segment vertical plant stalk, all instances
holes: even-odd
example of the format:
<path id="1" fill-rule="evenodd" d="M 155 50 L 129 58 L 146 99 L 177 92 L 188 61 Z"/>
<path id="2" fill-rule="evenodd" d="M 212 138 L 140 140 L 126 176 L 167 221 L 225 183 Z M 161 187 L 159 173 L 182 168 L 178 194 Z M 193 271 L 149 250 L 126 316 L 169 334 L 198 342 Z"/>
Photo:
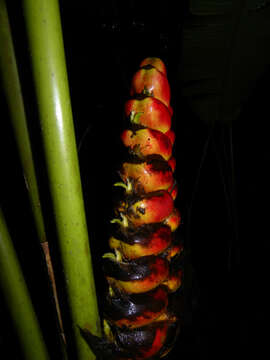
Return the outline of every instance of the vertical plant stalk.
<path id="1" fill-rule="evenodd" d="M 25 359 L 30 360 L 48 360 L 49 356 L 43 338 L 33 307 L 27 287 L 24 280 L 23 274 L 14 249 L 5 221 L 1 208 L 0 211 L 0 288 L 6 301 L 9 310 L 20 342 Z"/>
<path id="2" fill-rule="evenodd" d="M 50 280 L 52 290 L 62 339 L 65 343 L 65 338 L 56 287 L 54 273 L 50 255 L 49 245 L 46 236 L 44 222 L 41 207 L 32 151 L 28 130 L 24 105 L 17 66 L 11 31 L 8 16 L 5 0 L 0 0 L 0 53 L 0 74 L 12 125 L 24 176 L 26 186 L 34 219 L 38 237 L 43 251 L 47 266 L 48 275 Z"/>
<path id="3" fill-rule="evenodd" d="M 12 124 L 21 162 L 23 168 L 26 185 L 29 195 L 37 229 L 40 238 L 40 242 L 46 241 L 45 229 L 41 210 L 37 183 L 28 131 L 22 94 L 17 67 L 13 44 L 9 21 L 5 2 L 4 0 L 0 0 L 0 20 L 1 25 L 0 30 L 0 46 L 1 50 L 0 55 L 0 71 L 1 79 Z"/>
<path id="4" fill-rule="evenodd" d="M 82 360 L 93 359 L 94 356 L 80 335 L 79 327 L 88 328 L 92 333 L 100 334 L 100 326 L 94 280 L 85 214 L 74 131 L 65 59 L 59 8 L 57 0 L 23 0 L 23 7 L 30 50 L 34 80 L 39 111 L 40 123 L 51 194 L 57 231 L 68 301 L 71 315 L 78 359 Z"/>

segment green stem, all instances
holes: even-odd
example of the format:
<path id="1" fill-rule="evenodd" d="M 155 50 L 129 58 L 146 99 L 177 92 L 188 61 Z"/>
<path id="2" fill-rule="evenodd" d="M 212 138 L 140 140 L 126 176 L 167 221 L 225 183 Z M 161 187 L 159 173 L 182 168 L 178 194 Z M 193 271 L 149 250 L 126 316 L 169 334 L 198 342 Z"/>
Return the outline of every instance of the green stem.
<path id="1" fill-rule="evenodd" d="M 48 360 L 49 356 L 45 345 L 37 319 L 33 307 L 16 254 L 16 253 L 9 235 L 3 214 L 0 208 L 0 288 L 6 301 L 9 310 L 20 342 L 25 359 L 30 360 Z"/>
<path id="2" fill-rule="evenodd" d="M 44 223 L 40 205 L 40 202 L 35 170 L 28 131 L 24 106 L 17 66 L 8 16 L 5 2 L 4 0 L 0 0 L 0 69 L 0 74 L 12 125 L 24 174 L 25 181 L 28 192 L 38 234 L 40 242 L 46 242 L 46 237 Z"/>
<path id="3" fill-rule="evenodd" d="M 47 266 L 48 274 L 54 299 L 61 335 L 61 339 L 64 339 L 64 334 L 60 309 L 58 299 L 55 281 L 53 268 L 50 256 L 49 246 L 46 237 L 44 221 L 42 213 L 36 176 L 33 157 L 29 135 L 23 99 L 20 83 L 12 37 L 7 10 L 5 0 L 0 0 L 0 63 L 0 71 L 1 81 L 5 95 L 7 105 L 18 151 L 21 163 L 27 190 L 38 236 L 43 251 Z M 63 343 L 63 355 L 65 352 L 65 347 Z"/>
<path id="4" fill-rule="evenodd" d="M 27 33 L 29 42 L 34 79 L 37 98 L 44 149 L 55 218 L 68 301 L 69 302 L 78 357 L 79 360 L 93 359 L 94 357 L 85 341 L 80 335 L 79 328 L 86 328 L 94 334 L 100 335 L 100 326 L 95 288 L 88 237 L 79 168 L 70 100 L 60 17 L 58 2 L 54 0 L 23 0 L 23 6 Z"/>

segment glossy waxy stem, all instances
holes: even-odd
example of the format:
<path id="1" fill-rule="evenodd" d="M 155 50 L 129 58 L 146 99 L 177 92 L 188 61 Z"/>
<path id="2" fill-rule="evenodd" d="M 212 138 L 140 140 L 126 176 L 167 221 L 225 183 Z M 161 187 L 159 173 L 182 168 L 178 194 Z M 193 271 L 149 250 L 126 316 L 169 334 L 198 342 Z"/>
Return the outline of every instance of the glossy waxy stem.
<path id="1" fill-rule="evenodd" d="M 28 131 L 23 99 L 18 72 L 12 38 L 6 5 L 4 0 L 0 0 L 0 69 L 0 75 L 3 91 L 4 91 L 11 122 L 13 127 L 15 137 L 22 166 L 27 189 L 31 205 L 40 242 L 46 242 L 45 228 L 40 203 L 38 188 L 31 147 Z M 7 121 L 10 119 L 3 119 L 3 121 Z"/>
<path id="2" fill-rule="evenodd" d="M 88 329 L 95 334 L 99 334 L 100 328 L 97 303 L 88 237 L 79 168 L 68 84 L 59 8 L 58 2 L 54 0 L 23 0 L 23 7 L 31 57 L 35 87 L 39 112 L 39 116 L 51 194 L 53 205 L 64 276 L 74 333 L 77 354 L 78 360 L 94 359 L 93 355 L 79 332 L 79 327 Z"/>
<path id="3" fill-rule="evenodd" d="M 12 241 L 9 234 L 2 210 L 0 208 L 0 289 L 6 302 L 9 311 L 20 343 L 24 358 L 28 360 L 49 360 L 49 356 L 43 338 L 39 325 L 23 275 Z"/>
<path id="4" fill-rule="evenodd" d="M 56 310 L 59 322 L 59 327 L 62 334 L 62 338 L 64 338 L 62 321 L 54 275 L 50 254 L 48 240 L 47 242 L 43 216 L 41 208 L 39 193 L 34 163 L 26 117 L 23 98 L 14 50 L 13 42 L 6 5 L 4 0 L 0 0 L 0 64 L 0 73 L 1 81 L 9 113 L 9 117 L 4 121 L 11 121 L 21 163 L 26 186 L 37 232 L 37 235 L 42 247 L 46 261 L 48 274 L 50 279 L 52 295 L 54 296 Z M 65 348 L 63 343 L 63 355 L 65 352 Z"/>

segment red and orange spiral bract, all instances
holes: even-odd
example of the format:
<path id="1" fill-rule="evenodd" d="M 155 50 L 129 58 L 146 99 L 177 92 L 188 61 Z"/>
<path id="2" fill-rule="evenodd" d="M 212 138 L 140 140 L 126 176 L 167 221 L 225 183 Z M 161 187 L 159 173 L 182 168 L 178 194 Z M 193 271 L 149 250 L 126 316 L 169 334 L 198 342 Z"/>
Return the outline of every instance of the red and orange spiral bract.
<path id="1" fill-rule="evenodd" d="M 183 244 L 177 238 L 177 230 L 181 223 L 181 214 L 174 205 L 178 190 L 173 174 L 177 163 L 172 155 L 175 134 L 171 129 L 172 110 L 170 106 L 170 89 L 165 65 L 159 58 L 149 57 L 142 61 L 138 70 L 132 78 L 130 93 L 132 97 L 125 103 L 125 113 L 129 126 L 121 133 L 121 140 L 128 154 L 119 169 L 120 181 L 114 185 L 123 187 L 122 196 L 115 208 L 116 218 L 112 220 L 112 233 L 108 242 L 112 252 L 103 256 L 103 270 L 109 286 L 104 305 L 104 338 L 98 338 L 83 330 L 82 333 L 95 353 L 102 358 L 140 360 L 164 357 L 171 349 L 179 331 L 179 322 L 170 306 L 170 297 L 181 287 L 183 275 L 181 263 Z"/>

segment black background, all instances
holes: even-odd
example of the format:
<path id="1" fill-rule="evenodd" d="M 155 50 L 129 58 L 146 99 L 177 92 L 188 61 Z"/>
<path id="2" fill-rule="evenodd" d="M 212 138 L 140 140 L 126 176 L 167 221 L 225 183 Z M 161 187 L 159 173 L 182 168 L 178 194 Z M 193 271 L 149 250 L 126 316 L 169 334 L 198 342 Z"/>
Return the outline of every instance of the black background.
<path id="1" fill-rule="evenodd" d="M 124 128 L 123 105 L 129 94 L 129 86 L 132 74 L 136 71 L 141 60 L 149 56 L 161 57 L 167 65 L 168 75 L 172 90 L 173 128 L 176 133 L 175 156 L 177 160 L 176 178 L 179 185 L 177 207 L 181 210 L 183 218 L 182 232 L 185 236 L 186 247 L 183 322 L 183 328 L 179 340 L 167 359 L 222 358 L 234 355 L 243 356 L 250 354 L 258 356 L 268 352 L 269 297 L 268 292 L 268 245 L 269 237 L 267 229 L 268 202 L 266 196 L 268 185 L 266 177 L 268 164 L 267 144 L 268 138 L 267 125 L 269 117 L 269 71 L 258 81 L 239 118 L 232 124 L 219 124 L 212 130 L 194 115 L 181 95 L 181 79 L 178 74 L 181 66 L 181 29 L 187 8 L 182 3 L 182 9 L 176 11 L 176 5 L 146 2 L 101 2 L 96 3 L 60 1 L 61 14 L 71 97 L 85 203 L 98 297 L 102 298 L 105 286 L 100 261 L 102 254 L 107 250 L 108 226 L 117 192 L 112 189 L 123 153 L 119 138 L 120 132 Z M 52 301 L 48 293 L 48 286 L 41 253 L 37 242 L 22 174 L 3 94 L 1 92 L 1 201 L 11 235 L 14 241 L 42 328 L 53 359 L 60 358 L 56 336 Z M 21 10 L 10 2 L 9 11 L 17 58 L 41 189 L 50 238 L 55 239 L 48 200 L 42 155 L 27 47 Z M 20 359 L 17 341 L 1 296 L 0 354 L 7 350 L 11 359 Z M 223 158 L 223 139 L 228 151 L 230 143 L 230 130 L 232 135 L 234 179 L 235 183 L 234 206 L 237 222 L 232 222 L 232 213 L 228 204 L 228 193 L 224 192 L 224 182 L 231 178 L 229 151 Z M 221 154 L 224 173 L 222 178 L 216 155 Z M 204 161 L 198 178 L 201 161 L 204 156 Z M 56 272 L 58 264 L 55 249 Z"/>

